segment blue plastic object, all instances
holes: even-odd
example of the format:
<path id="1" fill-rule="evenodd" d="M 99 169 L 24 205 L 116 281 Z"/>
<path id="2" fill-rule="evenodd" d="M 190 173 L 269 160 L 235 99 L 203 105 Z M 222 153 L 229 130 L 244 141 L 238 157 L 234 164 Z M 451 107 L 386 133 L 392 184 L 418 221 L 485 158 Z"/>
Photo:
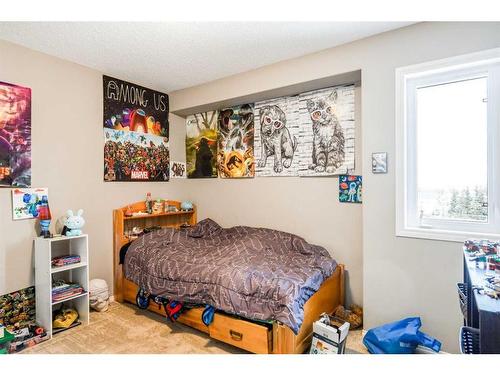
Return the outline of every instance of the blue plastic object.
<path id="1" fill-rule="evenodd" d="M 143 309 L 147 309 L 149 305 L 149 296 L 143 289 L 139 289 L 139 290 L 136 296 L 136 303 L 139 308 Z"/>
<path id="2" fill-rule="evenodd" d="M 441 347 L 441 342 L 430 336 L 420 331 L 422 325 L 420 317 L 412 317 L 393 322 L 368 330 L 363 339 L 363 343 L 371 354 L 413 354 L 418 345 L 424 346 L 438 352 Z"/>
<path id="3" fill-rule="evenodd" d="M 208 326 L 212 323 L 213 319 L 214 319 L 215 309 L 214 307 L 210 305 L 206 305 L 206 306 L 202 314 L 202 320 L 205 325 Z"/>

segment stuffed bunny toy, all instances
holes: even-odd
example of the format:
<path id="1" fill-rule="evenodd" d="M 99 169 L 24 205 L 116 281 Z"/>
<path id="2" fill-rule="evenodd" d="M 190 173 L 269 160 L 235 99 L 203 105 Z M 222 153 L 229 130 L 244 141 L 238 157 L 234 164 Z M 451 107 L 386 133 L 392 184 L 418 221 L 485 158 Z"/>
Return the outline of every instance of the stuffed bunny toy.
<path id="1" fill-rule="evenodd" d="M 82 217 L 83 213 L 83 209 L 79 209 L 76 216 L 74 215 L 72 210 L 68 210 L 67 212 L 67 216 L 65 220 L 64 224 L 67 229 L 65 233 L 66 236 L 78 236 L 82 234 L 82 232 L 81 228 L 84 226 L 85 222 L 84 218 Z"/>

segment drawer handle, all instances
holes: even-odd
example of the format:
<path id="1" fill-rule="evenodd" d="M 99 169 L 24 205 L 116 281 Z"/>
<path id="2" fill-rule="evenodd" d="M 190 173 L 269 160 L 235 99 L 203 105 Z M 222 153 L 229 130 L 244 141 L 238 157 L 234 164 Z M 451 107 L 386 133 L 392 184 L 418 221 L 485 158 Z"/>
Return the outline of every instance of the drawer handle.
<path id="1" fill-rule="evenodd" d="M 243 334 L 239 332 L 235 331 L 232 330 L 232 328 L 229 332 L 232 339 L 236 341 L 241 341 L 243 337 Z"/>

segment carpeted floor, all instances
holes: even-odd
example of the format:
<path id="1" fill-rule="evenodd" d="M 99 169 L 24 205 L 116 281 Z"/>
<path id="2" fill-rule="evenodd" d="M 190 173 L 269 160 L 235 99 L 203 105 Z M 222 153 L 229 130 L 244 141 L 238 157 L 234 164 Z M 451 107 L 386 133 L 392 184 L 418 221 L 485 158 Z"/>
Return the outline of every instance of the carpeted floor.
<path id="1" fill-rule="evenodd" d="M 56 335 L 50 340 L 21 352 L 27 354 L 184 354 L 210 354 L 245 353 L 245 351 L 212 339 L 207 335 L 181 324 L 170 323 L 160 316 L 148 311 L 141 310 L 130 304 L 112 303 L 108 311 L 103 313 L 91 312 L 89 326 L 79 326 Z M 361 330 L 350 332 L 347 341 L 348 353 L 367 353 L 361 342 Z"/>

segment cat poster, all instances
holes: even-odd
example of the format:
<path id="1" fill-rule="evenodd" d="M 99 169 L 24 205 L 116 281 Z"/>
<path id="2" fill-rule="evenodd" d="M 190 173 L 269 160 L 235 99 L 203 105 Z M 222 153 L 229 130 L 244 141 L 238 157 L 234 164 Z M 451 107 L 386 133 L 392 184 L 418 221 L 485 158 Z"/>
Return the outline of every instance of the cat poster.
<path id="1" fill-rule="evenodd" d="M 354 168 L 355 124 L 355 118 L 354 85 L 343 85 L 304 93 L 299 95 L 299 114 L 300 130 L 299 137 L 301 141 L 301 146 L 299 150 L 299 176 L 327 176 L 345 174 Z"/>
<path id="2" fill-rule="evenodd" d="M 220 178 L 251 178 L 255 176 L 254 155 L 254 104 L 244 104 L 244 105 L 223 109 L 219 111 L 218 122 L 218 147 L 217 162 L 218 174 Z"/>
<path id="3" fill-rule="evenodd" d="M 16 188 L 12 190 L 12 200 L 13 220 L 32 219 L 38 217 L 39 213 L 39 208 L 42 202 L 43 195 L 48 197 L 48 188 Z"/>
<path id="4" fill-rule="evenodd" d="M 173 178 L 186 178 L 186 163 L 182 162 L 173 161 L 171 164 L 170 169 L 170 177 Z"/>
<path id="5" fill-rule="evenodd" d="M 207 112 L 191 115 L 186 118 L 186 165 L 188 178 L 206 178 L 217 177 L 217 133 L 218 111 Z"/>
<path id="6" fill-rule="evenodd" d="M 27 187 L 31 186 L 31 89 L 7 83 L 0 82 L 0 187 Z"/>
<path id="7" fill-rule="evenodd" d="M 362 176 L 350 175 L 339 175 L 339 202 L 346 203 L 362 203 Z"/>
<path id="8" fill-rule="evenodd" d="M 298 96 L 292 97 L 284 97 L 267 100 L 255 103 L 254 111 L 256 128 L 254 137 L 255 149 L 256 174 L 258 177 L 265 176 L 298 176 L 299 164 L 298 152 L 299 144 L 299 105 Z"/>

